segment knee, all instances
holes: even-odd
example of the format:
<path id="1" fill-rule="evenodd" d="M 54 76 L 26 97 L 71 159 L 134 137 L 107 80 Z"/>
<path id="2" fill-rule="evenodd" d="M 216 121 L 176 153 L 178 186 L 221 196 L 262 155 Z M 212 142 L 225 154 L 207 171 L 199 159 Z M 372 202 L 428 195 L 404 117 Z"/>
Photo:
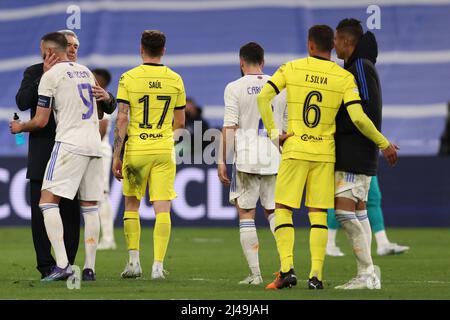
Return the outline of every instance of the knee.
<path id="1" fill-rule="evenodd" d="M 370 192 L 369 193 L 367 204 L 367 206 L 372 206 L 370 207 L 377 206 L 381 206 L 381 202 L 382 198 L 381 194 L 378 189 L 378 191 L 374 191 Z"/>
<path id="2" fill-rule="evenodd" d="M 80 207 L 89 207 L 98 206 L 98 202 L 96 201 L 80 201 Z"/>
<path id="3" fill-rule="evenodd" d="M 287 206 L 283 204 L 278 203 L 277 202 L 275 206 L 277 210 L 278 209 L 283 209 L 292 211 L 292 207 Z"/>
<path id="4" fill-rule="evenodd" d="M 341 226 L 348 222 L 349 223 L 351 223 L 356 222 L 357 218 L 355 212 L 340 210 L 335 210 L 335 215 L 336 219 L 340 224 Z"/>
<path id="5" fill-rule="evenodd" d="M 325 211 L 310 211 L 308 214 L 311 226 L 326 227 L 327 227 L 327 212 Z"/>
<path id="6" fill-rule="evenodd" d="M 124 222 L 126 220 L 132 219 L 137 220 L 139 220 L 139 212 L 137 211 L 125 211 L 123 217 Z"/>

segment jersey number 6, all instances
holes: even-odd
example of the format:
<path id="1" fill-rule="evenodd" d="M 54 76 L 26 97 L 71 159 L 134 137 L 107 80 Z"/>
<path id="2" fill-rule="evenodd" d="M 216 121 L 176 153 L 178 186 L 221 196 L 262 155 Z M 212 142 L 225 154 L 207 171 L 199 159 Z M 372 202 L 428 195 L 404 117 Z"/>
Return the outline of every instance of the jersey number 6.
<path id="1" fill-rule="evenodd" d="M 316 91 L 311 91 L 306 97 L 305 99 L 303 113 L 303 120 L 306 125 L 310 128 L 314 128 L 315 127 L 319 124 L 321 116 L 321 112 L 319 106 L 311 103 L 311 98 L 316 97 L 318 102 L 322 102 L 322 96 L 320 92 Z M 310 121 L 309 116 L 311 111 L 314 111 L 314 117 L 313 121 Z"/>

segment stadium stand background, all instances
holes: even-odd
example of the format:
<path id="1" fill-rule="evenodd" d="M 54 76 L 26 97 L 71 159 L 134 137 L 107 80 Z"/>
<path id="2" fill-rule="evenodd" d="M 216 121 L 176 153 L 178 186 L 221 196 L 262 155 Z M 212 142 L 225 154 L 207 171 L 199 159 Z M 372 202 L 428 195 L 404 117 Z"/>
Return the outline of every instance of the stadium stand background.
<path id="1" fill-rule="evenodd" d="M 412 201 L 408 191 L 412 183 L 426 187 L 434 183 L 434 192 L 430 193 L 433 209 L 438 218 L 429 223 L 435 225 L 450 224 L 449 218 L 450 204 L 444 195 L 449 193 L 448 165 L 445 159 L 430 159 L 438 153 L 440 137 L 444 129 L 447 112 L 446 104 L 450 97 L 450 37 L 446 34 L 450 27 L 450 0 L 387 1 L 335 1 L 269 0 L 215 1 L 95 1 L 71 2 L 40 0 L 1 0 L 0 6 L 0 84 L 2 91 L 0 98 L 0 223 L 21 223 L 26 217 L 26 207 L 12 204 L 14 198 L 26 198 L 24 190 L 14 189 L 14 180 L 18 185 L 23 179 L 27 146 L 15 146 L 14 137 L 9 134 L 8 121 L 16 111 L 15 98 L 24 68 L 40 61 L 39 50 L 40 37 L 47 32 L 67 28 L 66 21 L 71 14 L 66 13 L 68 5 L 75 4 L 81 8 L 81 29 L 75 31 L 80 39 L 79 62 L 92 67 L 106 67 L 112 72 L 113 78 L 110 89 L 115 94 L 118 78 L 122 72 L 140 63 L 138 51 L 141 32 L 145 29 L 160 29 L 167 34 L 167 55 L 163 61 L 183 76 L 188 95 L 194 97 L 204 108 L 204 115 L 212 126 L 220 127 L 223 113 L 223 91 L 226 84 L 240 76 L 238 60 L 238 49 L 244 42 L 257 41 L 266 49 L 266 73 L 272 74 L 279 65 L 288 60 L 306 55 L 306 32 L 312 24 L 329 24 L 334 28 L 343 17 L 354 17 L 360 19 L 367 30 L 366 21 L 370 15 L 365 9 L 373 3 L 381 7 L 381 30 L 371 30 L 377 35 L 380 53 L 377 65 L 382 84 L 384 108 L 383 131 L 387 137 L 401 146 L 400 156 L 409 156 L 409 160 L 402 159 L 397 169 L 392 171 L 382 166 L 380 176 L 381 185 L 384 190 L 384 202 L 387 224 L 404 225 L 402 219 L 414 210 L 418 224 L 427 207 L 422 189 L 418 189 L 418 194 Z M 192 221 L 199 223 L 231 221 L 235 218 L 231 207 L 226 207 L 229 212 L 227 217 L 210 218 L 206 215 Z M 213 202 L 210 193 L 191 195 L 202 198 L 199 203 Z M 216 177 L 212 168 L 204 168 L 205 180 Z M 22 119 L 29 119 L 29 113 L 19 113 Z M 180 216 L 180 224 L 190 220 Z M 415 173 L 425 169 L 423 177 Z M 227 199 L 219 199 L 225 207 Z M 206 205 L 204 212 L 213 210 Z"/>

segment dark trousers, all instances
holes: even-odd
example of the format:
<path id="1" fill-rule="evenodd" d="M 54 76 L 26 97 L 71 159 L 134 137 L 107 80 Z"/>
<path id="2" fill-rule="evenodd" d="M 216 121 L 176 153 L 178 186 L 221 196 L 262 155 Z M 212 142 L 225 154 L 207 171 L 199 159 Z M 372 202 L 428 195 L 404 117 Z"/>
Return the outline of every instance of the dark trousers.
<path id="1" fill-rule="evenodd" d="M 51 245 L 46 232 L 43 215 L 39 207 L 39 202 L 41 194 L 42 181 L 34 180 L 30 180 L 31 223 L 32 233 L 34 246 L 36 254 L 37 266 L 38 271 L 44 276 L 48 274 L 52 266 L 57 265 L 51 253 Z M 61 198 L 59 205 L 64 231 L 64 242 L 68 258 L 70 264 L 74 264 L 75 259 L 79 244 L 80 230 L 80 206 L 77 198 L 72 200 Z"/>

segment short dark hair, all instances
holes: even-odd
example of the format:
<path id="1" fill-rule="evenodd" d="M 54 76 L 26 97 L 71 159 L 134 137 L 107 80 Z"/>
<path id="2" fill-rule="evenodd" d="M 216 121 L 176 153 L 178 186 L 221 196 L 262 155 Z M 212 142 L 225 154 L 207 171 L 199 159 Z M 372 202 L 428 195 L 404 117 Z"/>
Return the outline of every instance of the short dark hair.
<path id="1" fill-rule="evenodd" d="M 142 34 L 141 40 L 141 44 L 144 50 L 149 56 L 154 57 L 158 57 L 162 55 L 165 46 L 166 40 L 164 33 L 158 30 L 145 30 Z"/>
<path id="2" fill-rule="evenodd" d="M 331 27 L 327 25 L 314 25 L 309 29 L 308 34 L 308 39 L 316 44 L 318 50 L 326 52 L 330 52 L 333 48 L 334 44 L 334 33 Z"/>
<path id="3" fill-rule="evenodd" d="M 44 42 L 51 42 L 55 45 L 57 50 L 60 51 L 66 51 L 67 49 L 68 43 L 66 38 L 65 35 L 59 32 L 49 32 L 40 39 Z"/>
<path id="4" fill-rule="evenodd" d="M 344 32 L 348 34 L 356 41 L 357 41 L 362 37 L 364 32 L 360 21 L 356 19 L 352 18 L 347 18 L 340 21 L 336 28 L 337 32 Z"/>
<path id="5" fill-rule="evenodd" d="M 93 73 L 99 76 L 104 78 L 106 82 L 106 86 L 108 86 L 111 80 L 111 76 L 110 72 L 106 69 L 102 68 L 96 68 L 92 70 Z"/>
<path id="6" fill-rule="evenodd" d="M 262 64 L 264 60 L 264 49 L 258 43 L 254 42 L 249 42 L 241 47 L 239 53 L 239 57 L 248 63 L 253 64 Z"/>

